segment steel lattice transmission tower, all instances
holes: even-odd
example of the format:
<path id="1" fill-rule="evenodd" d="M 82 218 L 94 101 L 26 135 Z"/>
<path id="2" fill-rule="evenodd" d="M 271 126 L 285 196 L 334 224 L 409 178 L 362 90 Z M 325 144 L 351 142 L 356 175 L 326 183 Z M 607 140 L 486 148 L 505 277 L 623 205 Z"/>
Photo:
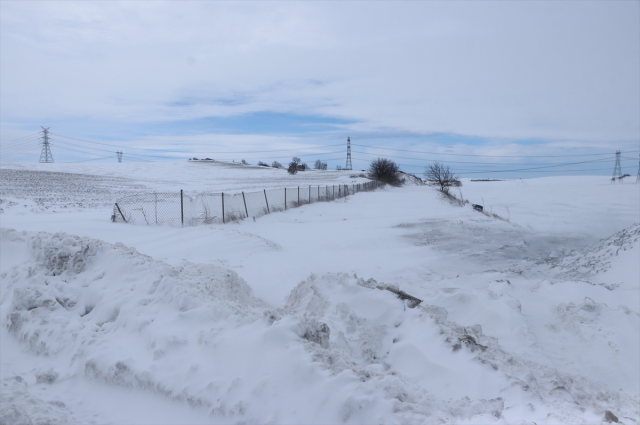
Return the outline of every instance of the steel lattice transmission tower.
<path id="1" fill-rule="evenodd" d="M 123 152 L 121 151 L 117 151 L 116 153 L 117 155 L 118 163 L 122 163 Z"/>
<path id="2" fill-rule="evenodd" d="M 620 160 L 621 151 L 620 153 L 619 149 L 617 152 L 616 150 L 616 160 L 611 181 L 613 182 L 617 179 L 619 179 L 622 175 Z"/>
<path id="3" fill-rule="evenodd" d="M 347 139 L 347 156 L 345 169 L 348 170 L 352 170 L 351 150 L 350 136 Z"/>
<path id="4" fill-rule="evenodd" d="M 41 153 L 39 161 L 41 163 L 53 163 L 54 161 L 51 151 L 49 141 L 49 135 L 48 128 L 41 127 L 44 134 L 42 138 L 43 140 L 43 144 Z"/>

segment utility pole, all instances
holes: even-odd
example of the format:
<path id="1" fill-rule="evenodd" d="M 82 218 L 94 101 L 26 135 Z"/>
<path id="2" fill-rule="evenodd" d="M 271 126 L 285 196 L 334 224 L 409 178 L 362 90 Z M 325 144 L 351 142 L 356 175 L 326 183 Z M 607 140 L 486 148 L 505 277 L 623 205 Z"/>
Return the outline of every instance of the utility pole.
<path id="1" fill-rule="evenodd" d="M 122 151 L 117 151 L 116 153 L 117 155 L 118 163 L 122 163 L 122 159 L 123 153 Z"/>
<path id="2" fill-rule="evenodd" d="M 348 170 L 352 170 L 351 150 L 350 137 L 348 137 L 347 142 L 347 156 L 345 169 Z"/>
<path id="3" fill-rule="evenodd" d="M 50 127 L 49 128 L 45 128 L 41 126 L 44 134 L 42 138 L 43 140 L 43 144 L 39 162 L 42 163 L 52 163 L 54 162 L 52 154 L 50 148 L 49 139 L 49 135 L 48 131 Z"/>
<path id="4" fill-rule="evenodd" d="M 620 153 L 619 149 L 617 152 L 616 150 L 616 161 L 614 167 L 612 178 L 612 182 L 614 182 L 617 177 L 618 181 L 622 175 L 620 160 L 621 151 Z"/>

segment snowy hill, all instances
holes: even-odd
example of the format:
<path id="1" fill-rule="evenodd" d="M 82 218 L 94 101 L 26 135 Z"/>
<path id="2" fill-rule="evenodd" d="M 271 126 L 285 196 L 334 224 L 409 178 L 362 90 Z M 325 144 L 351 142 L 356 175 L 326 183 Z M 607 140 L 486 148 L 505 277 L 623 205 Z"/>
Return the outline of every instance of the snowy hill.
<path id="1" fill-rule="evenodd" d="M 547 180 L 465 183 L 464 198 L 487 198 L 500 215 L 505 205 L 512 215 L 506 222 L 443 201 L 432 188 L 417 186 L 363 193 L 332 203 L 320 203 L 237 223 L 183 228 L 110 223 L 108 203 L 80 204 L 87 193 L 58 184 L 42 209 L 34 182 L 62 178 L 20 165 L 31 177 L 2 186 L 3 213 L 0 240 L 1 423 L 13 423 L 554 423 L 601 423 L 609 412 L 625 423 L 640 422 L 640 274 L 638 270 L 639 234 L 636 198 L 620 206 L 616 222 L 596 223 L 593 218 L 608 214 L 602 203 L 574 205 L 557 200 L 584 199 L 595 191 L 613 199 L 624 191 L 637 194 L 633 185 L 608 186 L 592 178 L 569 178 L 563 186 Z M 207 183 L 208 187 L 247 187 L 255 172 L 274 187 L 290 178 L 270 171 L 238 168 L 228 181 Z M 126 190 L 162 186 L 163 165 L 144 164 L 142 174 L 110 175 L 109 179 L 129 178 Z M 206 184 L 209 169 L 194 168 L 169 186 Z M 101 171 L 77 167 L 78 185 L 104 182 Z M 422 300 L 418 307 L 400 299 L 384 287 L 398 288 Z M 316 173 L 315 181 L 349 181 L 350 175 Z M 101 189 L 115 196 L 123 188 L 100 183 Z"/>

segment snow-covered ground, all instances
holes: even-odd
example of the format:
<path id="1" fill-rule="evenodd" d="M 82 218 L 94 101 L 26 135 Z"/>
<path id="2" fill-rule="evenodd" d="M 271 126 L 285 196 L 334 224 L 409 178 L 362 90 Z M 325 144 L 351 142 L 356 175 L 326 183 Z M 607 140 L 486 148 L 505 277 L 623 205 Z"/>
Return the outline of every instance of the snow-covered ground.
<path id="1" fill-rule="evenodd" d="M 607 418 L 629 424 L 640 423 L 640 191 L 634 181 L 612 185 L 607 177 L 555 177 L 494 182 L 463 182 L 462 195 L 472 203 L 482 204 L 503 220 L 452 204 L 428 186 L 387 188 L 229 224 L 191 227 L 139 226 L 110 222 L 113 202 L 122 196 L 150 191 L 250 191 L 273 188 L 364 182 L 359 172 L 311 171 L 292 176 L 282 169 L 187 161 L 174 163 L 96 164 L 1 164 L 0 329 L 0 423 L 182 423 L 600 423 Z M 384 288 L 397 288 L 424 301 L 414 309 Z"/>

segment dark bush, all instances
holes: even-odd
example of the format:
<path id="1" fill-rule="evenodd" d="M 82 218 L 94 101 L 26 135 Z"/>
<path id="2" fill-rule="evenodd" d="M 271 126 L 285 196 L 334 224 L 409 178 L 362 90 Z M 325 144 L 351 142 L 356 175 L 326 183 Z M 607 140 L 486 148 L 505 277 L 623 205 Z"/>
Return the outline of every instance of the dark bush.
<path id="1" fill-rule="evenodd" d="M 274 168 L 283 168 L 282 164 L 281 164 L 277 161 L 273 161 L 272 165 L 270 165 Z"/>
<path id="2" fill-rule="evenodd" d="M 294 162 L 291 162 L 289 165 L 288 169 L 288 173 L 293 175 L 297 173 L 298 169 L 298 164 Z"/>
<path id="3" fill-rule="evenodd" d="M 400 173 L 399 166 L 392 160 L 385 158 L 379 158 L 371 162 L 369 169 L 370 177 L 381 182 L 395 186 L 400 186 L 406 181 L 399 175 Z"/>

